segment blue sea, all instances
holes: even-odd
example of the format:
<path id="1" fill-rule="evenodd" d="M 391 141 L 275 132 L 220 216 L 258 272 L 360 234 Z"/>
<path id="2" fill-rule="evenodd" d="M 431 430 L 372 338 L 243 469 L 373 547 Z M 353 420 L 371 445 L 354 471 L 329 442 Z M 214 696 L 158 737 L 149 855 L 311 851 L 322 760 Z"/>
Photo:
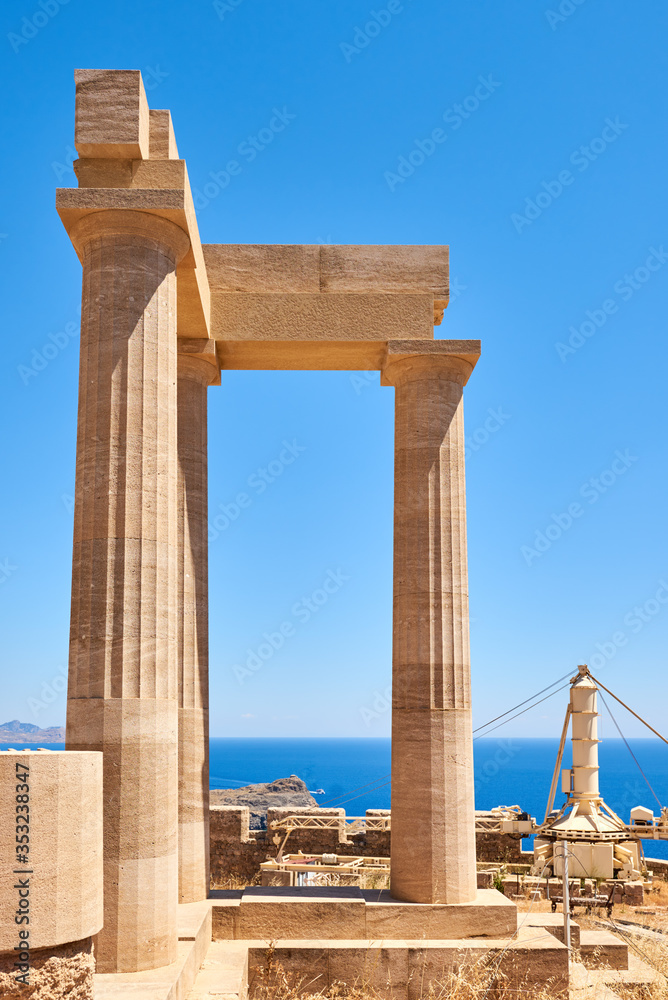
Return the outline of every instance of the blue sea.
<path id="1" fill-rule="evenodd" d="M 235 788 L 248 784 L 271 781 L 294 773 L 303 779 L 312 791 L 323 789 L 325 793 L 316 797 L 320 805 L 343 806 L 348 815 L 363 815 L 368 808 L 390 808 L 390 738 L 212 738 L 210 742 L 210 783 L 212 788 Z M 474 741 L 476 808 L 481 809 L 517 804 L 539 820 L 543 819 L 558 747 L 558 739 L 482 738 Z M 606 738 L 599 747 L 601 790 L 607 804 L 628 822 L 630 809 L 641 803 L 659 813 L 659 806 L 623 741 Z M 668 746 L 656 739 L 631 739 L 629 744 L 660 802 L 668 804 Z M 648 857 L 668 858 L 668 842 L 645 842 L 645 852 Z M 564 767 L 570 767 L 570 740 L 564 758 Z M 554 804 L 560 805 L 564 798 L 559 790 Z M 64 747 L 59 744 L 47 748 L 61 751 Z M 12 744 L 1 744 L 1 750 Z"/>
<path id="2" fill-rule="evenodd" d="M 304 780 L 312 791 L 322 788 L 326 794 L 315 796 L 320 805 L 343 806 L 348 815 L 364 815 L 369 808 L 390 808 L 390 738 L 212 738 L 210 742 L 210 784 L 212 788 L 233 788 L 295 774 Z M 539 821 L 543 820 L 559 743 L 558 739 L 481 738 L 474 742 L 476 809 L 488 809 L 498 805 L 519 805 Z M 659 813 L 659 806 L 622 740 L 607 739 L 599 746 L 601 791 L 607 804 L 628 822 L 630 809 L 641 803 Z M 629 744 L 661 803 L 668 803 L 668 746 L 656 739 L 633 739 Z M 648 857 L 668 858 L 668 842 L 645 841 L 645 852 Z M 562 766 L 570 768 L 570 744 L 568 740 Z M 561 805 L 564 797 L 559 790 L 554 804 Z"/>

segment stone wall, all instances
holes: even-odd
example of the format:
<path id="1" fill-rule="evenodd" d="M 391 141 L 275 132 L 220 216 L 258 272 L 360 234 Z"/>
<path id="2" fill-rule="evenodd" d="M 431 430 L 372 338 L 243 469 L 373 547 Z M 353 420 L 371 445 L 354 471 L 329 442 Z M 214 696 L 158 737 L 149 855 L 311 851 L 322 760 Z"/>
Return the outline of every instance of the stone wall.
<path id="1" fill-rule="evenodd" d="M 499 833 L 481 832 L 476 834 L 476 851 L 477 861 L 493 863 L 501 862 L 506 864 L 533 863 L 533 852 L 523 852 L 522 847 L 522 838 L 518 835 Z"/>
<path id="2" fill-rule="evenodd" d="M 657 879 L 668 880 L 668 860 L 661 859 L 657 859 L 646 857 L 645 859 L 648 870 L 653 872 L 654 878 Z"/>
<path id="3" fill-rule="evenodd" d="M 212 885 L 224 887 L 227 882 L 252 882 L 259 870 L 260 863 L 266 859 L 269 853 L 264 831 L 249 831 L 249 807 L 219 806 L 211 806 L 210 811 L 210 861 Z"/>
<path id="4" fill-rule="evenodd" d="M 258 878 L 262 861 L 276 856 L 281 842 L 285 836 L 284 832 L 271 832 L 271 822 L 289 815 L 310 815 L 339 817 L 340 821 L 334 828 L 297 830 L 291 832 L 285 844 L 285 853 L 326 854 L 390 857 L 391 831 L 356 831 L 345 828 L 345 809 L 310 809 L 279 808 L 269 809 L 267 815 L 267 830 L 249 830 L 249 810 L 247 806 L 211 806 L 210 812 L 211 875 L 214 886 L 224 887 L 231 883 L 248 883 Z M 533 855 L 521 851 L 521 838 L 508 834 L 477 834 L 477 857 L 479 861 L 510 863 L 531 862 Z M 367 810 L 367 819 L 390 815 L 388 810 Z"/>

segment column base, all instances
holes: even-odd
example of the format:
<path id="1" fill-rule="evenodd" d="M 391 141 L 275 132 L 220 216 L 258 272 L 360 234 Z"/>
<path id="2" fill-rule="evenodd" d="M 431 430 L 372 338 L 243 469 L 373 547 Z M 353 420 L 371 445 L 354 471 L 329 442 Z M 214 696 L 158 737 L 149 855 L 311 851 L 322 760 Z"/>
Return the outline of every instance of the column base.
<path id="1" fill-rule="evenodd" d="M 252 886 L 238 891 L 212 890 L 214 940 L 236 939 L 363 940 L 368 939 L 401 940 L 420 938 L 436 940 L 490 937 L 498 938 L 514 934 L 517 929 L 517 906 L 494 889 L 478 890 L 474 901 L 466 904 L 433 904 L 407 903 L 394 899 L 387 890 L 361 890 L 357 887 L 276 887 Z"/>
<path id="2" fill-rule="evenodd" d="M 178 779 L 177 706 L 175 699 L 69 699 L 67 715 L 67 749 L 103 750 L 104 866 L 104 926 L 95 939 L 96 967 L 98 972 L 132 972 L 169 965 L 177 956 L 178 845 L 177 840 Z"/>

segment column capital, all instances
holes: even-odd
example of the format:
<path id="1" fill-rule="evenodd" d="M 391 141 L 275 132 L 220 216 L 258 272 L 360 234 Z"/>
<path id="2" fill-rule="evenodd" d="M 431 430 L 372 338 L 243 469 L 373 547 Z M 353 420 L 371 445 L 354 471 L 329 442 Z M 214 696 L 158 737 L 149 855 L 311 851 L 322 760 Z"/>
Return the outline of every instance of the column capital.
<path id="1" fill-rule="evenodd" d="M 177 341 L 177 365 L 179 377 L 186 376 L 200 381 L 205 385 L 221 385 L 220 367 L 217 356 L 215 341 L 202 338 L 183 338 L 179 337 Z"/>
<path id="2" fill-rule="evenodd" d="M 452 381 L 465 385 L 480 355 L 480 340 L 437 340 L 420 343 L 413 341 L 389 341 L 381 370 L 381 385 L 397 386 L 406 382 L 429 379 Z"/>
<path id="3" fill-rule="evenodd" d="M 107 236 L 112 237 L 127 236 L 143 240 L 147 240 L 168 248 L 177 263 L 184 257 L 191 245 L 187 233 L 175 223 L 162 217 L 144 212 L 109 209 L 91 212 L 80 217 L 69 228 L 69 235 L 80 259 L 87 245 L 96 239 Z"/>

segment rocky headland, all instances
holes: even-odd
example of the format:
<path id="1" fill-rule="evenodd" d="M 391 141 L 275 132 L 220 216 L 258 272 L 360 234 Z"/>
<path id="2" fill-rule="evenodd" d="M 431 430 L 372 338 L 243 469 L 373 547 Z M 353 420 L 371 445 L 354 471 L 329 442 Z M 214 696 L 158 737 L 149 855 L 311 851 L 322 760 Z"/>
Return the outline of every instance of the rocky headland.
<path id="1" fill-rule="evenodd" d="M 210 793 L 210 804 L 216 805 L 248 806 L 250 814 L 250 829 L 266 829 L 267 809 L 282 807 L 295 808 L 318 808 L 318 803 L 308 790 L 307 786 L 296 774 L 289 777 L 275 780 L 269 783 L 249 785 L 236 789 L 212 789 Z"/>

